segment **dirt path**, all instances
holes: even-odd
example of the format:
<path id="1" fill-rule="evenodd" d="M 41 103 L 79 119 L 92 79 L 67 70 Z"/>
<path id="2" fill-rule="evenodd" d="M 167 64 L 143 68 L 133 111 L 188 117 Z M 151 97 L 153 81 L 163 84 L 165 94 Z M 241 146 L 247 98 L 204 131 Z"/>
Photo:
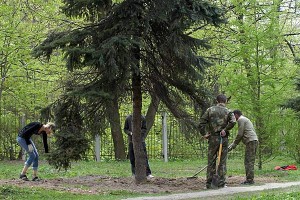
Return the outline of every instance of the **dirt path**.
<path id="1" fill-rule="evenodd" d="M 215 196 L 233 194 L 243 192 L 259 191 L 271 189 L 282 188 L 288 187 L 296 185 L 300 185 L 300 181 L 296 182 L 278 183 L 267 183 L 263 185 L 256 186 L 232 187 L 228 187 L 216 190 L 205 190 L 205 191 L 189 193 L 175 194 L 165 196 L 153 197 L 149 197 L 129 198 L 125 200 L 176 200 L 189 199 L 202 198 Z"/>
<path id="2" fill-rule="evenodd" d="M 16 178 L 12 179 L 0 180 L 0 185 L 13 185 L 17 187 L 37 187 L 72 193 L 89 194 L 101 194 L 112 193 L 122 191 L 126 191 L 134 193 L 149 194 L 149 196 L 156 194 L 165 194 L 168 196 L 153 197 L 133 198 L 134 200 L 159 199 L 166 199 L 175 200 L 193 198 L 197 198 L 205 196 L 210 196 L 242 192 L 261 190 L 266 188 L 270 189 L 273 187 L 287 187 L 291 184 L 300 184 L 300 182 L 288 183 L 282 183 L 273 176 L 263 177 L 255 177 L 256 186 L 240 187 L 240 183 L 245 180 L 243 176 L 231 176 L 226 179 L 228 188 L 224 188 L 217 190 L 206 190 L 205 178 L 201 177 L 192 179 L 181 177 L 183 178 L 168 178 L 156 177 L 149 180 L 146 183 L 137 185 L 132 177 L 113 177 L 98 175 L 88 175 L 84 176 L 69 178 L 61 177 L 63 178 L 45 179 L 37 182 L 29 181 L 24 181 Z"/>

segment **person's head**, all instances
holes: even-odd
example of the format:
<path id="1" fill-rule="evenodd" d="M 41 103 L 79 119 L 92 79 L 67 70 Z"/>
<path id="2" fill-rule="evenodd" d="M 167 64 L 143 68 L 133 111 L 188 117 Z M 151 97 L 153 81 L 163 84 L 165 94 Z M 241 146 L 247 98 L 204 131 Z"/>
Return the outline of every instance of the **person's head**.
<path id="1" fill-rule="evenodd" d="M 55 128 L 56 128 L 55 124 L 51 122 L 48 122 L 48 123 L 44 125 L 45 132 L 48 134 L 54 133 L 55 132 Z"/>
<path id="2" fill-rule="evenodd" d="M 236 119 L 237 121 L 239 118 L 242 114 L 243 113 L 239 110 L 234 110 L 233 112 Z"/>
<path id="3" fill-rule="evenodd" d="M 216 98 L 217 103 L 227 103 L 227 97 L 223 94 L 219 94 Z"/>

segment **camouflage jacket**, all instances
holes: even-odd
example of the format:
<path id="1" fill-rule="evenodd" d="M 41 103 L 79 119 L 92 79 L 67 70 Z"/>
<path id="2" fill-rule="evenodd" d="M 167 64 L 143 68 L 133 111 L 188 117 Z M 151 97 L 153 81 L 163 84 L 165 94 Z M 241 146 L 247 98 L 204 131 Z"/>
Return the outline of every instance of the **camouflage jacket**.
<path id="1" fill-rule="evenodd" d="M 223 128 L 227 133 L 227 137 L 230 129 L 231 130 L 234 126 L 236 124 L 236 120 L 234 114 L 227 108 L 226 107 L 224 103 L 220 103 L 215 106 L 209 107 L 200 119 L 200 122 L 199 126 L 201 135 L 206 135 L 204 134 L 209 133 L 212 135 L 219 135 L 220 132 Z"/>

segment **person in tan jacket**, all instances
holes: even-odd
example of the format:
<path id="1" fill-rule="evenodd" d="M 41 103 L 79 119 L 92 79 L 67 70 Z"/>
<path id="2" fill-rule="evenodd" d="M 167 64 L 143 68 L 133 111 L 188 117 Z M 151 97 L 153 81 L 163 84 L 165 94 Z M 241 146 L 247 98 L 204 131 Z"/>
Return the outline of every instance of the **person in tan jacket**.
<path id="1" fill-rule="evenodd" d="M 245 145 L 245 154 L 244 161 L 246 176 L 246 180 L 240 184 L 254 184 L 254 167 L 256 152 L 258 145 L 258 138 L 253 125 L 252 123 L 247 117 L 243 116 L 241 111 L 239 110 L 234 110 L 233 112 L 238 124 L 238 132 L 236 137 L 232 144 L 231 143 L 228 147 L 228 151 L 230 151 L 236 147 L 239 143 L 241 140 Z"/>

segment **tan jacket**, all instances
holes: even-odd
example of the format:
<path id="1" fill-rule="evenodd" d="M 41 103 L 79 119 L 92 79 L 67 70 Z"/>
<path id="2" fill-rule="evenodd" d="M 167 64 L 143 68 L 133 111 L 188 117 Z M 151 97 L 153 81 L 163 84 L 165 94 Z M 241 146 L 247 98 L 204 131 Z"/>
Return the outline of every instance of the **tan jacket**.
<path id="1" fill-rule="evenodd" d="M 242 115 L 242 117 L 241 115 L 237 121 L 238 125 L 238 133 L 234 141 L 234 144 L 237 145 L 238 145 L 241 140 L 242 140 L 243 143 L 246 144 L 251 141 L 258 141 L 258 138 L 256 133 L 254 129 L 254 127 L 251 121 L 246 117 Z"/>

